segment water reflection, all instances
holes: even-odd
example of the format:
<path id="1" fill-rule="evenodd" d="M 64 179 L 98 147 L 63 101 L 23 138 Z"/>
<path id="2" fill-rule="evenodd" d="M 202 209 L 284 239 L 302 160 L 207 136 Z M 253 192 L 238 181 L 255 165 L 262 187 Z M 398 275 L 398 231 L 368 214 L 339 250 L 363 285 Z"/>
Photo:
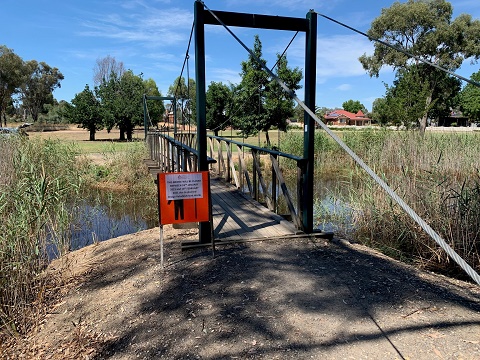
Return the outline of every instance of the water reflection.
<path id="1" fill-rule="evenodd" d="M 349 192 L 349 188 L 353 186 L 350 182 L 340 178 L 324 177 L 316 175 L 314 186 L 314 229 L 327 232 L 334 232 L 338 235 L 343 236 L 347 236 L 353 232 L 354 228 L 354 214 L 355 210 L 347 200 Z M 291 171 L 285 171 L 283 174 L 294 208 L 298 213 L 297 194 L 297 175 Z M 291 219 L 288 208 L 280 186 L 277 182 L 276 187 L 276 199 L 277 207 L 276 212 L 286 218 Z M 268 194 L 272 193 L 271 173 L 267 173 L 264 178 L 268 188 Z M 258 201 L 266 207 L 266 200 L 261 188 L 259 186 L 258 195 Z M 245 193 L 249 193 L 248 185 L 244 184 L 241 190 Z"/>
<path id="2" fill-rule="evenodd" d="M 71 250 L 75 250 L 97 242 L 105 241 L 111 238 L 133 233 L 158 226 L 158 208 L 156 196 L 133 196 L 129 193 L 100 190 L 92 190 L 83 195 L 81 203 L 74 209 L 75 219 L 71 229 Z M 353 230 L 353 210 L 348 202 L 342 200 L 341 188 L 345 188 L 339 181 L 319 179 L 315 184 L 314 218 L 316 229 L 345 234 Z M 296 176 L 286 176 L 285 178 L 294 204 L 296 205 Z M 281 189 L 277 188 L 279 214 L 288 214 L 288 209 L 281 193 Z"/>
<path id="3" fill-rule="evenodd" d="M 91 190 L 85 197 L 75 210 L 75 220 L 71 230 L 71 250 L 75 250 L 93 243 L 124 235 L 133 233 L 158 226 L 157 201 L 155 196 L 133 196 L 127 193 L 123 193 L 100 190 Z"/>

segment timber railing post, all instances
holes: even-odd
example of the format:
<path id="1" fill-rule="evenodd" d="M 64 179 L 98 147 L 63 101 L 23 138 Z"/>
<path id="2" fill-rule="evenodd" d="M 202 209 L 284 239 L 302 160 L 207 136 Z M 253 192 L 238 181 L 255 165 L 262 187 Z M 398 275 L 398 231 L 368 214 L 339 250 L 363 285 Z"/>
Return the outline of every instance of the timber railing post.
<path id="1" fill-rule="evenodd" d="M 272 154 L 271 157 L 272 161 L 271 162 L 271 177 L 272 195 L 273 207 L 273 211 L 276 212 L 278 211 L 278 204 L 277 199 L 278 195 L 277 194 L 277 177 L 274 165 L 274 160 L 275 162 L 277 160 L 277 156 Z"/>
<path id="2" fill-rule="evenodd" d="M 258 198 L 258 191 L 257 172 L 261 174 L 260 164 L 258 160 L 257 151 L 251 148 L 251 152 L 253 160 L 254 168 L 258 171 L 254 171 L 253 174 L 252 180 L 253 184 L 253 189 L 252 198 L 255 200 L 259 199 Z"/>

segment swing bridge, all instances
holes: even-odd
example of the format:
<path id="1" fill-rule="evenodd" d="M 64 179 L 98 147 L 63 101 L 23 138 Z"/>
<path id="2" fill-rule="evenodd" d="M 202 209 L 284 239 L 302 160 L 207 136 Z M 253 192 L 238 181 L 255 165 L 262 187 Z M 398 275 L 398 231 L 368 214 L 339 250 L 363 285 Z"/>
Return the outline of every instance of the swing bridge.
<path id="1" fill-rule="evenodd" d="M 316 236 L 332 238 L 333 234 L 315 231 L 313 217 L 314 189 L 314 135 L 316 126 L 321 127 L 391 198 L 479 285 L 480 277 L 443 239 L 334 133 L 315 115 L 316 58 L 317 48 L 317 15 L 339 24 L 368 37 L 369 36 L 326 16 L 310 10 L 304 19 L 298 18 L 217 11 L 210 10 L 203 1 L 197 0 L 194 4 L 194 20 L 190 42 L 194 33 L 195 53 L 196 104 L 196 131 L 181 131 L 177 123 L 175 108 L 173 129 L 149 129 L 148 101 L 173 100 L 174 107 L 177 99 L 166 97 L 144 96 L 145 136 L 149 151 L 149 158 L 145 161 L 151 173 L 208 171 L 211 177 L 210 184 L 212 222 L 199 222 L 199 242 L 189 247 L 271 238 L 293 238 L 301 236 Z M 205 34 L 205 25 L 222 25 L 265 70 L 304 110 L 303 153 L 301 157 L 279 151 L 209 134 L 206 127 Z M 304 81 L 305 99 L 301 100 L 268 68 L 255 55 L 232 31 L 229 27 L 242 27 L 305 32 L 305 66 Z M 295 181 L 286 181 L 281 165 L 284 161 L 294 163 L 296 168 Z M 395 48 L 411 57 L 438 68 L 438 66 L 399 49 Z M 468 82 L 473 82 L 442 68 L 441 69 Z M 380 40 L 370 39 L 391 47 L 394 47 Z M 288 187 L 295 183 L 296 189 Z M 184 65 L 188 58 L 188 49 Z"/>

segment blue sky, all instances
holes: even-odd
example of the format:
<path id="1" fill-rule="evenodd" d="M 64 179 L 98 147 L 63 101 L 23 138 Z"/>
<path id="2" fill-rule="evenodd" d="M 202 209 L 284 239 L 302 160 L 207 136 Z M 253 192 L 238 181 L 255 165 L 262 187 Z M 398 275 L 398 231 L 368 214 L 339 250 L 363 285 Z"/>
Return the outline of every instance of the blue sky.
<path id="1" fill-rule="evenodd" d="M 25 60 L 44 61 L 60 70 L 65 78 L 54 94 L 57 99 L 71 101 L 77 92 L 81 92 L 86 84 L 93 85 L 93 70 L 96 60 L 110 55 L 137 74 L 143 73 L 143 78 L 153 78 L 164 96 L 169 87 L 180 74 L 186 51 L 193 21 L 193 0 L 84 0 L 80 1 L 66 0 L 61 1 L 35 0 L 1 0 L 0 43 L 8 47 Z M 374 46 L 366 38 L 320 17 L 318 21 L 317 93 L 316 106 L 340 107 L 344 101 L 351 99 L 361 101 L 370 111 L 373 100 L 384 95 L 384 82 L 391 84 L 393 79 L 392 70 L 385 69 L 379 78 L 369 78 L 357 59 L 364 53 L 371 54 Z M 304 18 L 310 8 L 364 32 L 368 30 L 373 19 L 380 15 L 382 9 L 390 6 L 394 1 L 388 0 L 365 1 L 351 0 L 223 0 L 205 0 L 205 4 L 213 10 L 297 17 Z M 248 57 L 247 53 L 226 30 L 219 26 L 206 26 L 206 65 L 207 81 L 240 83 L 240 63 Z M 289 32 L 239 28 L 231 28 L 247 46 L 252 47 L 255 34 L 259 34 L 263 47 L 263 54 L 269 65 L 274 66 L 277 52 L 281 54 L 295 33 Z M 288 66 L 304 68 L 304 35 L 299 33 L 287 52 Z M 480 18 L 480 7 L 477 0 L 453 0 L 454 18 L 461 13 L 469 13 L 475 18 Z M 467 60 L 458 73 L 468 78 L 480 68 L 480 64 L 471 65 Z M 194 78 L 194 48 L 192 43 L 189 63 L 190 77 Z M 299 98 L 303 98 L 303 91 L 298 91 Z"/>

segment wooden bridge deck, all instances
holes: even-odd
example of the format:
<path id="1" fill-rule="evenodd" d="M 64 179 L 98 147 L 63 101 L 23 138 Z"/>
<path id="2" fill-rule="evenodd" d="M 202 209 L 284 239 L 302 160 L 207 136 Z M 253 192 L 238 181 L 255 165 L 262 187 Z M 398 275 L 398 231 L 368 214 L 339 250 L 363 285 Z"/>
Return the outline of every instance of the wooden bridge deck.
<path id="1" fill-rule="evenodd" d="M 234 186 L 214 177 L 210 179 L 211 185 L 213 228 L 214 238 L 216 242 L 220 242 L 254 240 L 273 238 L 283 238 L 295 236 L 302 233 L 300 230 L 296 229 L 293 223 L 288 221 L 271 211 L 241 192 Z M 151 174 L 155 176 L 161 170 L 149 160 L 145 160 Z"/>
<path id="2" fill-rule="evenodd" d="M 285 237 L 292 236 L 298 234 L 299 232 L 292 223 L 284 219 L 243 194 L 234 187 L 216 179 L 211 179 L 212 208 L 213 218 L 213 228 L 215 241 L 230 241 Z"/>

